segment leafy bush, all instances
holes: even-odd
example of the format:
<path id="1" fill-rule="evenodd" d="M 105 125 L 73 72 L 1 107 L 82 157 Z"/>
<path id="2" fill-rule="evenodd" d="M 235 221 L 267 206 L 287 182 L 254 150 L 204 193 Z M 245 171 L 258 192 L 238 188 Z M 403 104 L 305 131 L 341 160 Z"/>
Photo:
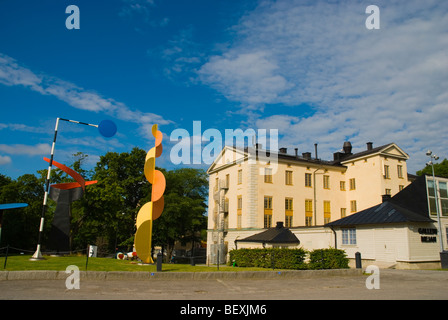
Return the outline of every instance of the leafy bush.
<path id="1" fill-rule="evenodd" d="M 263 249 L 245 249 L 231 250 L 229 253 L 229 265 L 234 265 L 240 267 L 256 267 L 278 269 L 335 269 L 348 268 L 348 259 L 344 250 L 331 248 L 327 249 L 317 249 L 309 252 L 301 248 L 297 249 L 279 248 L 267 248 Z M 305 263 L 306 254 L 309 254 L 309 262 Z"/>
<path id="2" fill-rule="evenodd" d="M 317 249 L 309 252 L 309 261 L 308 263 L 309 269 L 337 269 L 348 268 L 349 261 L 346 254 L 344 250 L 342 250 L 331 248 L 326 249 Z"/>
<path id="3" fill-rule="evenodd" d="M 306 269 L 306 265 L 304 261 L 307 252 L 303 249 L 271 248 L 266 248 L 264 249 L 243 249 L 233 250 L 229 252 L 229 263 L 230 265 L 234 264 L 239 267 L 257 267 L 279 269 Z"/>

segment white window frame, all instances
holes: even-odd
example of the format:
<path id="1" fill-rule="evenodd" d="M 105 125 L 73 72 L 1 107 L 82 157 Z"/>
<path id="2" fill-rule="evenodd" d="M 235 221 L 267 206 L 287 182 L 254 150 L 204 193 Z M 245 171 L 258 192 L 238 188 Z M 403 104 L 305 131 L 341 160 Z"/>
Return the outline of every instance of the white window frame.
<path id="1" fill-rule="evenodd" d="M 357 243 L 356 228 L 344 228 L 340 231 L 342 231 L 342 245 L 356 245 Z"/>

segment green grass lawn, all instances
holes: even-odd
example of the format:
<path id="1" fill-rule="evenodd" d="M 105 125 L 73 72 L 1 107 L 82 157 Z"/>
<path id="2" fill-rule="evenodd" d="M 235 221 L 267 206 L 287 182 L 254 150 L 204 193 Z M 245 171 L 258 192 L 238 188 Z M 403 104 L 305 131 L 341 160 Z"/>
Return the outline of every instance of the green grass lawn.
<path id="1" fill-rule="evenodd" d="M 44 256 L 44 260 L 38 261 L 30 261 L 31 256 L 27 255 L 22 255 L 18 256 L 9 256 L 7 259 L 6 269 L 3 269 L 5 258 L 3 257 L 0 258 L 0 271 L 47 270 L 65 271 L 68 265 L 76 265 L 80 271 L 86 270 L 86 256 L 66 256 L 60 257 Z M 112 259 L 113 258 L 88 258 L 87 271 L 120 271 L 139 272 L 143 271 L 152 272 L 156 272 L 156 265 L 141 265 L 136 261 Z M 210 266 L 202 265 L 192 266 L 188 264 L 162 264 L 162 272 L 213 272 L 218 271 L 217 265 Z M 219 271 L 266 271 L 270 269 L 258 268 L 251 268 L 233 267 L 220 264 Z"/>

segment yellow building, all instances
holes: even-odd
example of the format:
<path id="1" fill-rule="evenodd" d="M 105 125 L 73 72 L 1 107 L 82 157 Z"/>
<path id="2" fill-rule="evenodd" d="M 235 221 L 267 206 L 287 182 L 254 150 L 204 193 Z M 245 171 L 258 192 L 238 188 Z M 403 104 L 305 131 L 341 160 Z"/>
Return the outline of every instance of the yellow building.
<path id="1" fill-rule="evenodd" d="M 364 151 L 353 154 L 350 142 L 344 142 L 343 151 L 335 152 L 333 160 L 322 160 L 312 156 L 309 151 L 299 155 L 297 148 L 290 154 L 284 147 L 274 154 L 257 147 L 244 149 L 226 146 L 208 169 L 209 179 L 208 244 L 208 257 L 210 263 L 224 262 L 227 252 L 234 247 L 234 240 L 244 238 L 276 225 L 276 222 L 283 222 L 286 228 L 304 227 L 315 228 L 380 203 L 384 195 L 394 195 L 408 185 L 406 160 L 410 157 L 394 143 L 374 148 L 370 142 Z"/>

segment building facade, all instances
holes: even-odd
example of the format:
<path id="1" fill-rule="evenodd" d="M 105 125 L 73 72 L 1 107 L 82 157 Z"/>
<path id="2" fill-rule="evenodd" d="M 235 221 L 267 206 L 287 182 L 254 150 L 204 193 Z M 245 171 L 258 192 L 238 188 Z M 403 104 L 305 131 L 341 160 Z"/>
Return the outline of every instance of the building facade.
<path id="1" fill-rule="evenodd" d="M 307 250 L 320 245 L 322 241 L 331 245 L 332 233 L 322 226 L 331 222 L 345 217 L 379 203 L 384 195 L 394 195 L 409 185 L 406 163 L 409 156 L 394 143 L 374 148 L 372 143 L 368 143 L 364 151 L 353 154 L 351 144 L 345 141 L 342 151 L 335 152 L 332 160 L 324 160 L 312 157 L 310 151 L 299 155 L 297 148 L 290 154 L 284 147 L 275 153 L 267 152 L 257 145 L 253 148 L 239 148 L 226 146 L 208 169 L 209 179 L 209 198 L 207 254 L 210 263 L 224 262 L 227 252 L 235 247 L 235 240 L 247 237 L 283 222 L 284 226 L 293 230 L 301 229 L 305 235 L 320 232 L 326 234 L 317 241 L 301 241 Z"/>

